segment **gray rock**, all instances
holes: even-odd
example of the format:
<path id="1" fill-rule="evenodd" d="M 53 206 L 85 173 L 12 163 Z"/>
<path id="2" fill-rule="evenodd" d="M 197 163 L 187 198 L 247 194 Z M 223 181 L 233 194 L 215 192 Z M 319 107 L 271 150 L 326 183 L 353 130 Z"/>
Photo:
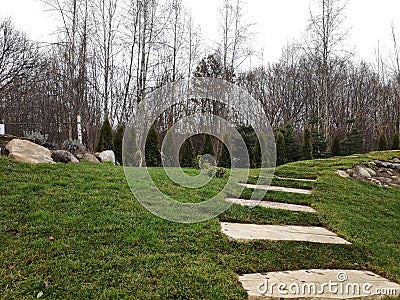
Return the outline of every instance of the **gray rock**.
<path id="1" fill-rule="evenodd" d="M 6 145 L 6 149 L 7 149 L 9 153 L 9 157 L 17 161 L 22 162 L 34 164 L 45 163 L 55 163 L 50 155 L 52 155 L 51 151 L 46 148 L 29 141 L 17 139 L 13 139 Z"/>
<path id="2" fill-rule="evenodd" d="M 354 176 L 354 170 L 353 169 L 349 169 L 346 171 L 349 176 L 352 177 Z"/>
<path id="3" fill-rule="evenodd" d="M 98 154 L 99 159 L 100 157 L 101 162 L 112 162 L 114 165 L 116 161 L 115 159 L 115 155 L 113 151 L 111 150 L 106 150 L 108 151 L 104 151 Z"/>
<path id="4" fill-rule="evenodd" d="M 379 180 L 372 178 L 368 179 L 371 180 L 369 181 L 380 186 L 382 186 L 382 184 Z"/>
<path id="5" fill-rule="evenodd" d="M 89 153 L 85 153 L 82 158 L 82 161 L 85 161 L 95 163 L 100 163 L 100 161 L 93 155 Z"/>
<path id="6" fill-rule="evenodd" d="M 400 164 L 400 159 L 398 158 L 394 158 L 389 162 L 394 163 Z"/>
<path id="7" fill-rule="evenodd" d="M 359 166 L 357 170 L 358 173 L 361 177 L 366 178 L 371 178 L 371 176 L 367 169 L 363 167 Z"/>
<path id="8" fill-rule="evenodd" d="M 383 167 L 388 168 L 394 168 L 393 164 L 389 162 L 382 162 Z"/>
<path id="9" fill-rule="evenodd" d="M 391 178 L 381 177 L 380 177 L 376 179 L 378 179 L 378 180 L 385 184 L 389 184 L 393 183 L 393 181 Z"/>
<path id="10" fill-rule="evenodd" d="M 391 170 L 387 170 L 386 173 L 390 175 L 388 176 L 394 176 L 394 174 Z"/>
<path id="11" fill-rule="evenodd" d="M 382 168 L 380 167 L 384 167 L 383 163 L 382 162 L 378 160 L 374 160 L 373 162 L 376 166 Z"/>
<path id="12" fill-rule="evenodd" d="M 57 151 L 53 151 L 52 156 L 52 157 L 55 162 L 66 163 L 79 163 L 79 160 L 71 153 L 67 151 L 63 150 L 59 150 Z"/>
<path id="13" fill-rule="evenodd" d="M 372 177 L 375 177 L 377 174 L 373 169 L 369 168 L 365 168 Z"/>
<path id="14" fill-rule="evenodd" d="M 343 178 L 349 178 L 350 176 L 347 172 L 342 170 L 338 170 L 337 172 L 336 170 L 336 174 Z"/>

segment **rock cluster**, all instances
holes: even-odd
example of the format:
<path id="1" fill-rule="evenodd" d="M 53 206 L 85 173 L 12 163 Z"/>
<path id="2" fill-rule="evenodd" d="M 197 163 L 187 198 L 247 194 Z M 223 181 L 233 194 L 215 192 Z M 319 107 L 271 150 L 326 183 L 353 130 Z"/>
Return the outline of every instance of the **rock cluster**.
<path id="1" fill-rule="evenodd" d="M 347 178 L 350 177 L 360 180 L 367 180 L 380 186 L 389 186 L 400 187 L 400 158 L 394 158 L 388 161 L 374 160 L 367 164 L 363 164 L 357 165 L 352 168 L 345 171 L 343 170 L 339 170 L 336 172 L 339 176 Z"/>
<path id="2" fill-rule="evenodd" d="M 96 156 L 86 152 L 74 154 L 64 150 L 50 150 L 44 146 L 40 145 L 28 140 L 16 138 L 15 136 L 5 135 L 0 135 L 0 147 L 2 155 L 7 155 L 11 158 L 17 161 L 34 164 L 45 163 L 78 163 L 81 161 L 86 161 L 95 163 L 104 162 L 110 162 L 115 164 L 115 156 L 114 152 L 110 150 L 99 153 Z"/>

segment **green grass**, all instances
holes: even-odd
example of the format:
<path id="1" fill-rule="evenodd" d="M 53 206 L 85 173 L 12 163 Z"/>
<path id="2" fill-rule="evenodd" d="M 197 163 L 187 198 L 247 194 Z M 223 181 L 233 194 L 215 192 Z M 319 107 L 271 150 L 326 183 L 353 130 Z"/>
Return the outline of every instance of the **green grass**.
<path id="1" fill-rule="evenodd" d="M 275 184 L 306 188 L 314 187 L 312 196 L 268 192 L 264 199 L 290 203 L 311 205 L 319 211 L 317 215 L 259 208 L 251 209 L 235 205 L 219 217 L 199 224 L 175 224 L 152 215 L 135 200 L 126 182 L 122 168 L 108 165 L 83 163 L 78 165 L 43 165 L 33 166 L 13 162 L 5 158 L 0 159 L 0 299 L 35 299 L 39 292 L 43 292 L 42 299 L 105 299 L 116 298 L 139 299 L 246 299 L 247 295 L 237 280 L 237 274 L 315 268 L 336 268 L 369 269 L 400 283 L 400 188 L 380 188 L 369 183 L 341 178 L 334 174 L 335 170 L 368 161 L 372 158 L 391 158 L 399 153 L 388 152 L 353 157 L 301 162 L 277 167 L 277 174 L 282 177 L 299 178 L 318 178 L 316 183 L 283 182 L 279 180 Z M 219 220 L 262 224 L 323 225 L 351 241 L 353 245 L 331 245 L 291 242 L 265 242 L 239 243 L 228 240 L 220 231 Z M 225 179 L 213 179 L 212 183 L 201 189 L 187 189 L 179 187 L 167 180 L 162 170 L 154 168 L 152 175 L 163 191 L 184 202 L 196 202 L 218 193 L 225 183 Z M 250 198 L 251 190 L 245 189 L 242 196 Z M 186 170 L 189 174 L 197 175 L 196 171 Z"/>

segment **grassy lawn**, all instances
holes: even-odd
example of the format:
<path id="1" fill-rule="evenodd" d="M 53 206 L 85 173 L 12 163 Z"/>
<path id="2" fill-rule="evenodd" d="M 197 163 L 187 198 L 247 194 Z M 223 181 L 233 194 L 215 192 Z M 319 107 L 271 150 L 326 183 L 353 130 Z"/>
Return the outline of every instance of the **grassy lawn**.
<path id="1" fill-rule="evenodd" d="M 292 163 L 277 168 L 276 173 L 280 177 L 318 178 L 316 183 L 274 180 L 274 184 L 292 187 L 313 188 L 313 195 L 301 195 L 267 192 L 266 200 L 309 205 L 319 210 L 317 215 L 259 208 L 252 209 L 235 205 L 219 217 L 199 224 L 177 224 L 155 217 L 139 204 L 132 195 L 121 167 L 99 164 L 82 163 L 78 165 L 47 165 L 31 166 L 0 157 L 0 299 L 35 299 L 41 291 L 44 299 L 126 298 L 131 299 L 246 299 L 247 295 L 237 280 L 237 274 L 256 272 L 294 270 L 312 268 L 336 268 L 369 269 L 400 283 L 400 188 L 380 188 L 369 183 L 340 178 L 333 171 L 376 158 L 400 157 L 400 151 L 348 157 Z M 219 220 L 262 224 L 323 225 L 350 241 L 353 245 L 331 245 L 291 242 L 263 242 L 241 243 L 230 241 L 220 232 Z M 182 202 L 196 202 L 218 193 L 226 179 L 215 179 L 204 188 L 196 189 L 181 188 L 168 181 L 162 169 L 153 169 L 152 174 L 162 190 Z M 246 189 L 241 196 L 250 198 L 251 190 Z M 253 170 L 249 183 L 257 176 Z M 196 171 L 186 170 L 194 175 Z"/>

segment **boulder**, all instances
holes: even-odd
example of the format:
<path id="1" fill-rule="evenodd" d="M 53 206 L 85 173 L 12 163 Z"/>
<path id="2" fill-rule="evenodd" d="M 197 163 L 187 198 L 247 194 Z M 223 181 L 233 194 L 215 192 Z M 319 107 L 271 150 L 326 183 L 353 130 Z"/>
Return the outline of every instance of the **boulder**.
<path id="1" fill-rule="evenodd" d="M 338 170 L 337 172 L 336 170 L 336 174 L 343 178 L 349 178 L 350 176 L 347 172 L 342 170 Z"/>
<path id="2" fill-rule="evenodd" d="M 389 162 L 381 162 L 383 166 L 383 167 L 388 168 L 394 168 L 393 164 Z"/>
<path id="3" fill-rule="evenodd" d="M 371 178 L 371 175 L 366 168 L 359 166 L 357 171 L 360 176 L 364 178 Z"/>
<path id="4" fill-rule="evenodd" d="M 365 168 L 365 170 L 367 170 L 369 174 L 373 177 L 377 176 L 377 174 L 373 169 L 369 168 Z"/>
<path id="5" fill-rule="evenodd" d="M 22 162 L 35 164 L 42 163 L 55 163 L 52 158 L 52 154 L 51 151 L 41 146 L 29 141 L 25 140 L 17 139 L 13 139 L 6 145 L 6 149 L 7 149 L 9 153 L 9 157 L 17 161 Z"/>
<path id="6" fill-rule="evenodd" d="M 101 162 L 112 162 L 114 165 L 116 161 L 114 152 L 112 150 L 108 150 L 100 153 L 98 153 L 98 157 L 99 157 Z"/>
<path id="7" fill-rule="evenodd" d="M 100 161 L 93 155 L 89 153 L 84 153 L 82 157 L 82 161 L 85 161 L 95 163 L 100 163 Z"/>
<path id="8" fill-rule="evenodd" d="M 79 163 L 78 159 L 71 153 L 67 151 L 63 150 L 59 150 L 57 151 L 53 151 L 52 156 L 52 157 L 55 162 L 66 163 Z"/>

